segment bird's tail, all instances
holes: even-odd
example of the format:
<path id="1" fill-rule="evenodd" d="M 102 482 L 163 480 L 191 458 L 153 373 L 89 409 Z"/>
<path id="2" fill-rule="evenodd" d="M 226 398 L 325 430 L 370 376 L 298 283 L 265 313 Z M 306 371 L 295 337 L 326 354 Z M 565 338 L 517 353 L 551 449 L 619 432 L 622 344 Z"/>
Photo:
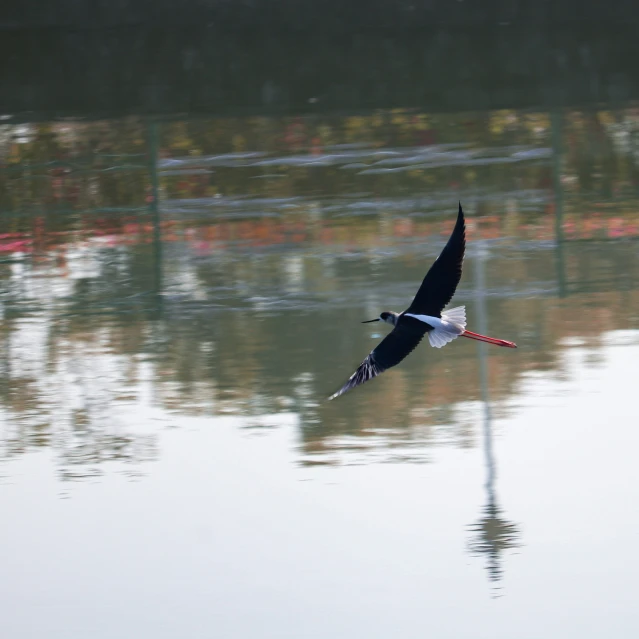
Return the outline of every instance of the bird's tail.
<path id="1" fill-rule="evenodd" d="M 466 324 L 467 322 L 466 317 L 465 306 L 460 306 L 448 310 L 442 314 L 442 319 L 447 321 L 453 324 L 463 331 L 466 329 Z"/>
<path id="2" fill-rule="evenodd" d="M 442 323 L 427 334 L 431 345 L 436 348 L 441 348 L 464 333 L 466 328 L 466 315 L 464 306 L 460 306 L 448 310 L 441 315 Z"/>
<path id="3" fill-rule="evenodd" d="M 448 310 L 441 315 L 441 324 L 434 325 L 434 328 L 428 334 L 430 344 L 434 347 L 440 348 L 460 336 L 504 347 L 517 348 L 516 343 L 483 335 L 466 330 L 466 320 L 465 307 L 461 306 Z"/>

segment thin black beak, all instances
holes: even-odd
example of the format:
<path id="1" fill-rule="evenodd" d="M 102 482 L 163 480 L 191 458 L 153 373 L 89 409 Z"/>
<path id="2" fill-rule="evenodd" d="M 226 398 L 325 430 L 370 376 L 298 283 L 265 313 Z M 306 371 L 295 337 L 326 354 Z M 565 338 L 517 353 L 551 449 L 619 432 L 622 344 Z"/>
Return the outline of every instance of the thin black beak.
<path id="1" fill-rule="evenodd" d="M 380 318 L 374 318 L 376 319 L 360 322 L 363 323 L 370 323 L 378 321 L 380 321 Z"/>

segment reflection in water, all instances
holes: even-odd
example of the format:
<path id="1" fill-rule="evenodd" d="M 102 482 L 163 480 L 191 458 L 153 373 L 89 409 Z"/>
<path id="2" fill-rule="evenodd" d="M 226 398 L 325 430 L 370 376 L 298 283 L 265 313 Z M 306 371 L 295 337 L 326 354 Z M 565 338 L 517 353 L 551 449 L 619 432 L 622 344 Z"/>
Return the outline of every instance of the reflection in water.
<path id="1" fill-rule="evenodd" d="M 502 554 L 506 551 L 519 548 L 520 544 L 519 540 L 520 534 L 518 526 L 504 518 L 503 513 L 496 502 L 493 490 L 487 487 L 488 500 L 482 511 L 480 518 L 469 529 L 473 536 L 469 543 L 469 553 L 479 556 L 486 555 L 486 567 L 490 581 L 497 587 L 503 576 L 502 561 Z"/>
<path id="2" fill-rule="evenodd" d="M 161 222 L 159 205 L 160 197 L 158 162 L 158 124 L 150 121 L 147 125 L 150 188 L 148 197 L 152 218 L 155 273 L 154 282 L 154 291 L 158 296 L 157 300 L 159 306 L 162 304 L 162 265 L 163 261 L 162 250 Z"/>
<path id="3" fill-rule="evenodd" d="M 44 113 L 43 99 L 109 110 L 132 103 L 183 113 L 234 105 L 233 117 L 136 117 L 25 122 L 0 114 L 0 524 L 2 627 L 6 637 L 195 637 L 306 637 L 542 637 L 550 626 L 562 637 L 637 637 L 639 622 L 634 598 L 638 489 L 635 371 L 639 347 L 639 108 L 619 102 L 635 88 L 632 24 L 615 26 L 615 39 L 593 29 L 532 29 L 513 2 L 513 14 L 486 29 L 411 29 L 401 46 L 374 30 L 356 37 L 290 38 L 282 45 L 277 12 L 260 35 L 216 35 L 216 25 L 165 30 L 130 27 L 83 32 L 31 33 L 28 51 L 3 33 L 8 74 L 4 95 Z M 459 340 L 441 350 L 423 345 L 399 366 L 335 402 L 325 402 L 342 376 L 353 370 L 390 327 L 360 324 L 386 308 L 405 308 L 452 230 L 459 199 L 468 215 L 468 256 L 454 305 L 466 304 L 471 326 L 516 341 L 517 352 Z M 594 103 L 599 107 L 452 112 L 456 105 Z M 443 104 L 441 113 L 418 108 L 356 110 L 354 104 Z M 448 3 L 452 12 L 471 19 L 479 3 Z M 335 28 L 350 24 L 339 12 L 324 12 Z M 486 596 L 484 565 L 492 594 L 509 591 L 497 604 Z M 396 3 L 413 23 L 416 3 Z M 303 56 L 288 62 L 291 38 Z M 198 3 L 232 5 L 244 16 L 250 3 Z M 236 116 L 242 103 L 257 117 Z M 39 98 L 28 79 L 41 77 Z M 517 562 L 508 559 L 526 542 Z"/>
<path id="4" fill-rule="evenodd" d="M 496 418 L 507 415 L 522 378 L 536 369 L 562 376 L 561 342 L 576 335 L 596 343 L 600 332 L 634 326 L 638 265 L 633 243 L 575 245 L 571 240 L 613 240 L 637 236 L 636 191 L 639 118 L 634 108 L 590 113 L 567 112 L 560 118 L 543 113 L 509 111 L 438 115 L 412 110 L 381 111 L 357 116 L 314 115 L 306 118 L 215 118 L 146 123 L 134 117 L 115 121 L 0 126 L 0 205 L 5 226 L 0 242 L 2 360 L 3 458 L 12 458 L 39 447 L 55 450 L 63 476 L 93 475 L 104 461 L 119 460 L 129 466 L 156 455 L 157 427 L 130 417 L 152 409 L 169 421 L 181 414 L 238 415 L 252 425 L 263 423 L 265 415 L 296 415 L 298 425 L 297 460 L 300 465 L 368 463 L 372 461 L 430 461 L 435 447 L 474 447 L 483 393 L 479 379 L 487 379 Z M 335 384 L 336 372 L 358 364 L 382 333 L 358 323 L 378 313 L 383 303 L 402 308 L 452 229 L 457 198 L 467 203 L 470 253 L 483 242 L 490 250 L 485 267 L 485 312 L 495 333 L 511 336 L 521 346 L 515 356 L 496 352 L 478 358 L 472 345 L 422 350 L 368 392 L 329 407 L 323 401 Z M 470 259 L 455 301 L 471 300 L 474 263 Z M 557 244 L 557 214 L 563 211 L 563 243 Z M 561 250 L 560 268 L 553 268 L 553 249 Z M 341 331 L 336 316 L 356 330 Z"/>
<path id="5" fill-rule="evenodd" d="M 479 520 L 468 528 L 472 536 L 468 543 L 469 553 L 479 556 L 486 555 L 488 579 L 497 587 L 503 577 L 502 555 L 505 551 L 520 548 L 520 532 L 517 525 L 506 520 L 497 502 L 495 483 L 496 477 L 496 467 L 493 449 L 492 418 L 488 383 L 487 344 L 479 343 L 478 354 L 480 364 L 481 392 L 484 411 L 483 420 L 483 444 L 485 459 L 486 479 L 485 484 L 486 502 Z M 476 252 L 476 267 L 475 274 L 477 318 L 481 333 L 488 330 L 488 320 L 486 311 L 485 262 L 488 251 L 480 244 Z"/>
<path id="6" fill-rule="evenodd" d="M 561 179 L 562 171 L 562 161 L 563 153 L 561 136 L 562 122 L 562 115 L 556 111 L 551 114 L 551 132 L 553 144 L 553 187 L 555 199 L 555 227 L 557 278 L 560 297 L 564 297 L 566 293 L 565 268 L 564 245 L 564 212 L 563 187 Z"/>

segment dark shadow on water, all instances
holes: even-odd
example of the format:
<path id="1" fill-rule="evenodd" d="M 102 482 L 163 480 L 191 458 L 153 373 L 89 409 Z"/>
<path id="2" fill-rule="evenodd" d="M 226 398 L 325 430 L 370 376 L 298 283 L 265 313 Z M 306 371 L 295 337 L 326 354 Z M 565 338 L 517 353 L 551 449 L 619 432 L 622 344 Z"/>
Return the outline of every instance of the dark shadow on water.
<path id="1" fill-rule="evenodd" d="M 442 112 L 512 108 L 553 108 L 621 102 L 639 98 L 639 82 L 634 68 L 639 52 L 634 23 L 619 19 L 607 24 L 602 20 L 588 22 L 580 15 L 554 20 L 545 14 L 555 6 L 544 2 L 539 14 L 533 1 L 514 3 L 517 17 L 505 18 L 512 10 L 508 3 L 494 6 L 496 18 L 474 11 L 468 2 L 441 2 L 438 11 L 429 3 L 378 3 L 377 9 L 356 10 L 355 3 L 337 2 L 339 16 L 347 4 L 354 17 L 342 21 L 312 3 L 308 15 L 286 2 L 287 11 L 268 11 L 262 19 L 254 3 L 213 3 L 216 7 L 242 5 L 242 15 L 224 27 L 218 20 L 150 22 L 149 12 L 144 10 L 135 23 L 104 28 L 85 28 L 61 24 L 53 29 L 29 28 L 33 20 L 21 20 L 24 27 L 3 29 L 0 44 L 0 113 L 20 114 L 24 120 L 47 119 L 62 116 L 102 117 L 135 114 L 215 114 L 233 117 L 366 112 L 374 109 L 413 107 Z M 403 17 L 400 23 L 384 21 L 380 14 L 398 4 Z M 239 27 L 253 13 L 253 29 Z M 442 19 L 442 11 L 460 14 L 449 21 Z M 556 3 L 558 12 L 567 10 L 568 3 Z M 292 26 L 298 18 L 306 24 L 302 29 Z M 538 16 L 524 19 L 527 9 Z"/>

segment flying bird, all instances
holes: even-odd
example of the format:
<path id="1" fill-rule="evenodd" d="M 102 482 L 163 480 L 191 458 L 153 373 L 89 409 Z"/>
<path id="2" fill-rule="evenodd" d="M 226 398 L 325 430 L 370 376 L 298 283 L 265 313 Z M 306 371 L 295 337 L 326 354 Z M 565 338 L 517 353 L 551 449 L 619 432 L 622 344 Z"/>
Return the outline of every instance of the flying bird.
<path id="1" fill-rule="evenodd" d="M 452 308 L 443 313 L 444 307 L 450 302 L 460 281 L 465 250 L 465 219 L 460 202 L 455 227 L 446 245 L 427 273 L 410 306 L 401 313 L 385 311 L 377 318 L 362 323 L 381 321 L 391 324 L 394 328 L 365 359 L 340 390 L 328 398 L 333 399 L 366 382 L 401 362 L 419 343 L 427 333 L 431 347 L 440 348 L 460 336 L 477 340 L 504 347 L 516 348 L 516 343 L 486 336 L 466 330 L 465 306 Z"/>

